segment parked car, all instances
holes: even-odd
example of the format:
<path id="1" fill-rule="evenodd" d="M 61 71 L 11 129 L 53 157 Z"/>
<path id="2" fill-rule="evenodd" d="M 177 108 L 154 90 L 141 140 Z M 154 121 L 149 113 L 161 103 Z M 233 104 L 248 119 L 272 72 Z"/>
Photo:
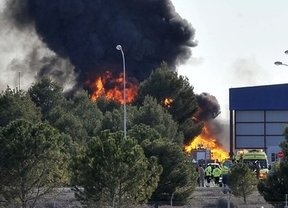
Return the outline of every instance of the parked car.
<path id="1" fill-rule="evenodd" d="M 217 168 L 221 169 L 221 167 L 219 163 L 214 162 L 212 163 L 207 163 L 207 165 L 211 165 L 212 169 L 212 171 L 215 167 L 219 167 Z M 221 188 L 222 186 L 222 177 L 219 178 L 219 184 Z"/>
<path id="2" fill-rule="evenodd" d="M 220 164 L 215 162 L 211 163 L 206 164 L 208 165 L 211 165 L 212 169 L 216 167 L 220 168 Z"/>

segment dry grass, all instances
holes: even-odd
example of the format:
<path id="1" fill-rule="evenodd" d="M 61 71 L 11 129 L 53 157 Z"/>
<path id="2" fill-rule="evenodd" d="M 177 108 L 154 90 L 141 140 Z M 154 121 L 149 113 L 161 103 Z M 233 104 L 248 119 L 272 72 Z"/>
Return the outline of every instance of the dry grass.
<path id="1" fill-rule="evenodd" d="M 193 194 L 193 198 L 189 205 L 181 206 L 182 208 L 227 208 L 228 197 L 231 195 L 223 193 L 223 188 L 217 187 L 197 187 Z M 36 206 L 36 208 L 82 208 L 79 202 L 75 200 L 73 191 L 69 190 L 65 190 L 55 196 L 49 198 L 43 201 Z M 230 208 L 261 208 L 262 205 L 265 208 L 271 208 L 273 207 L 264 200 L 262 196 L 261 197 L 257 191 L 255 193 L 248 197 L 245 205 L 242 198 L 237 198 L 232 195 L 230 199 Z M 155 206 L 143 206 L 143 208 L 151 208 Z M 170 208 L 171 206 L 159 206 L 162 208 Z M 172 206 L 178 208 L 180 208 L 180 206 Z"/>
<path id="2" fill-rule="evenodd" d="M 261 208 L 262 206 L 266 208 L 271 208 L 274 206 L 272 206 L 266 202 L 263 198 L 257 191 L 255 192 L 247 198 L 247 202 L 245 205 L 243 198 L 239 198 L 229 194 L 224 194 L 223 189 L 224 188 L 216 187 L 197 187 L 195 192 L 193 194 L 193 199 L 191 203 L 191 205 L 183 206 L 185 207 L 206 208 L 227 208 L 227 204 L 230 196 L 230 208 Z"/>

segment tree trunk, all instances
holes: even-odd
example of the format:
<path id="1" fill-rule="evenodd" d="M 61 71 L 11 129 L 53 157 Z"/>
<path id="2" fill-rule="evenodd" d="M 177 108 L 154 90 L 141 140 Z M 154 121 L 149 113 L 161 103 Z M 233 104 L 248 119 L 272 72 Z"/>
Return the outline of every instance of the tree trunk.
<path id="1" fill-rule="evenodd" d="M 158 202 L 158 200 L 155 204 L 154 208 L 158 208 L 159 207 Z"/>

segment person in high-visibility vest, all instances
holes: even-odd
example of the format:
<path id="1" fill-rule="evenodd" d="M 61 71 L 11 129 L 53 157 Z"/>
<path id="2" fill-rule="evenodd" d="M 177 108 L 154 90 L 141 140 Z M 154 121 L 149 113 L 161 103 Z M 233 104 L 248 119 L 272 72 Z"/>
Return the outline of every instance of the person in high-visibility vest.
<path id="1" fill-rule="evenodd" d="M 205 168 L 205 177 L 207 182 L 206 187 L 210 187 L 210 183 L 212 175 L 212 169 L 211 164 L 207 164 L 209 165 Z"/>
<path id="2" fill-rule="evenodd" d="M 221 169 L 217 166 L 213 169 L 212 174 L 214 178 L 215 184 L 217 186 L 219 186 L 219 181 L 221 174 Z"/>

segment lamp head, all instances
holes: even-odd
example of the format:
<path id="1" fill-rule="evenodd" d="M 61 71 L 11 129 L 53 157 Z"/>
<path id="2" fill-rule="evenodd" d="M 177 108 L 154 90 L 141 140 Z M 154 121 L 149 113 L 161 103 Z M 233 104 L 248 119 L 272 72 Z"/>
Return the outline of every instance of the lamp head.
<path id="1" fill-rule="evenodd" d="M 118 50 L 122 50 L 122 46 L 121 45 L 117 45 L 116 48 Z"/>
<path id="2" fill-rule="evenodd" d="M 277 61 L 273 64 L 278 65 L 282 65 L 283 63 L 279 61 Z"/>

